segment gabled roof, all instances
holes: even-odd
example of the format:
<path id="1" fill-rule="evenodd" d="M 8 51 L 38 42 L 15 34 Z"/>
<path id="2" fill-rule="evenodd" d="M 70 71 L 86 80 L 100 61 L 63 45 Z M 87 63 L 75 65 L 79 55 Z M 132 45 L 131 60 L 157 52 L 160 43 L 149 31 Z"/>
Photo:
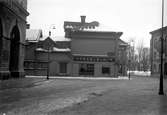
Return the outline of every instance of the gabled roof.
<path id="1" fill-rule="evenodd" d="M 153 31 L 150 32 L 150 34 L 152 34 L 158 32 L 162 30 L 162 28 L 158 28 L 160 29 L 157 29 Z M 167 31 L 167 26 L 163 27 L 163 30 L 166 31 Z"/>
<path id="2" fill-rule="evenodd" d="M 119 40 L 119 44 L 123 44 L 128 45 L 128 43 L 127 43 L 121 39 L 117 39 Z"/>
<path id="3" fill-rule="evenodd" d="M 56 42 L 54 41 L 53 40 L 51 37 L 47 37 L 43 40 L 41 40 L 40 39 L 39 44 L 44 44 L 46 43 L 49 44 L 47 43 L 52 44 L 55 46 L 56 46 Z"/>
<path id="4" fill-rule="evenodd" d="M 42 30 L 40 29 L 27 29 L 26 32 L 26 40 L 31 42 L 32 40 L 32 42 L 35 41 L 39 41 L 39 40 L 43 35 L 42 34 Z"/>
<path id="5" fill-rule="evenodd" d="M 120 39 L 118 39 L 119 45 L 119 47 L 128 47 L 130 45 L 124 41 Z"/>

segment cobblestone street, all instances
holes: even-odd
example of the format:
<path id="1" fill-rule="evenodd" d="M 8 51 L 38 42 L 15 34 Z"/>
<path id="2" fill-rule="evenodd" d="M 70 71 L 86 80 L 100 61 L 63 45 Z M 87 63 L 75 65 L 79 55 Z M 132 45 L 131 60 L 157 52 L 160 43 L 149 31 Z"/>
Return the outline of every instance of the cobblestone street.
<path id="1" fill-rule="evenodd" d="M 113 80 L 109 80 L 102 79 L 104 80 L 72 79 L 54 79 L 46 80 L 43 78 L 32 78 L 16 79 L 4 81 L 0 81 L 0 115 L 4 113 L 7 115 L 68 115 L 135 115 L 167 115 L 167 99 L 166 95 L 164 96 L 159 96 L 158 93 L 159 79 L 155 78 L 145 77 L 134 77 L 130 80 L 124 79 Z M 167 93 L 167 86 L 166 88 L 167 81 L 164 79 L 164 92 Z"/>

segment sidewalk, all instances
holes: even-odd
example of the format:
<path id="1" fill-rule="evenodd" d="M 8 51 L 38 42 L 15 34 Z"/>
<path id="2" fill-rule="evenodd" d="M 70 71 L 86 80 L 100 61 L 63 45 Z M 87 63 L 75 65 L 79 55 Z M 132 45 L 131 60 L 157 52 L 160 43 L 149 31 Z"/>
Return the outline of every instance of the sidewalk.
<path id="1" fill-rule="evenodd" d="M 51 76 L 48 78 L 55 79 L 73 79 L 86 80 L 128 80 L 129 79 L 128 76 L 124 76 L 114 77 L 79 77 L 65 76 Z M 25 76 L 28 78 L 46 78 L 46 76 Z"/>
<path id="2" fill-rule="evenodd" d="M 40 85 L 39 84 L 46 81 L 46 79 L 42 78 L 38 79 L 40 78 L 20 78 L 18 79 L 14 79 L 4 80 L 0 80 L 0 92 L 2 90 L 9 89 L 24 88 L 32 87 L 36 85 Z"/>
<path id="3" fill-rule="evenodd" d="M 42 82 L 44 82 L 49 81 L 46 78 L 46 76 L 25 76 L 25 78 L 14 79 L 4 80 L 0 80 L 0 90 L 11 89 L 22 88 L 26 88 L 36 86 L 42 84 Z M 51 79 L 49 80 L 54 79 L 58 79 L 73 80 L 128 80 L 128 77 L 126 76 L 121 76 L 117 78 L 101 77 L 78 77 L 62 76 L 50 76 L 49 78 Z"/>

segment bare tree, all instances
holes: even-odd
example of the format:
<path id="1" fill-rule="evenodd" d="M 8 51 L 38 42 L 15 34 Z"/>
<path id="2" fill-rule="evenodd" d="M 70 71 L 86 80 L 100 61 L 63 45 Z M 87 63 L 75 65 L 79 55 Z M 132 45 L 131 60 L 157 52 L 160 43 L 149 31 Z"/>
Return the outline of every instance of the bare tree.
<path id="1" fill-rule="evenodd" d="M 149 63 L 150 65 L 149 60 L 149 54 L 150 56 L 149 48 L 144 47 L 144 44 L 142 39 L 138 44 L 136 50 L 137 50 L 138 60 L 138 70 L 141 71 L 145 71 L 149 69 Z"/>
<path id="2" fill-rule="evenodd" d="M 131 38 L 128 40 L 129 46 L 129 52 L 128 50 L 129 54 L 128 52 L 129 66 L 130 70 L 133 71 L 136 69 L 136 65 L 135 56 L 135 38 Z"/>

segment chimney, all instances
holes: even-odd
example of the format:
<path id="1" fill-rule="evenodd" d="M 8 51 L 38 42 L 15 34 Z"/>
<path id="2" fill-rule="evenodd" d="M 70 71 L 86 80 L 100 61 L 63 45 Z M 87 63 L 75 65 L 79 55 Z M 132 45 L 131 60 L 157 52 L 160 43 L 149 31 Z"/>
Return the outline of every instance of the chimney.
<path id="1" fill-rule="evenodd" d="M 81 23 L 85 23 L 85 20 L 86 16 L 80 16 L 81 18 Z"/>

